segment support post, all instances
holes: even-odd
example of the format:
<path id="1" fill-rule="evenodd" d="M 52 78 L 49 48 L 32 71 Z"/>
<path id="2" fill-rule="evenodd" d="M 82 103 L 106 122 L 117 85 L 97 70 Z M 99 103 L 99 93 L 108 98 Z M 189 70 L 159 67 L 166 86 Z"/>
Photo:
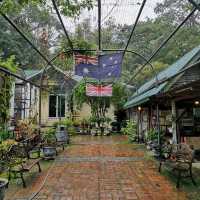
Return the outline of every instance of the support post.
<path id="1" fill-rule="evenodd" d="M 141 137 L 143 140 L 142 136 L 143 138 L 142 127 L 142 110 L 140 109 L 142 109 L 139 105 L 138 109 L 137 113 L 138 111 L 138 142 L 140 142 Z"/>
<path id="2" fill-rule="evenodd" d="M 141 111 L 137 110 L 137 138 L 139 144 L 140 136 L 140 112 Z"/>
<path id="3" fill-rule="evenodd" d="M 171 101 L 172 115 L 172 131 L 173 135 L 172 142 L 175 144 L 177 144 L 177 125 L 176 121 L 177 115 L 176 108 L 176 104 L 175 100 L 173 100 Z"/>
<path id="4" fill-rule="evenodd" d="M 152 109 L 150 105 L 148 108 L 148 130 L 149 132 L 152 128 L 151 124 L 152 116 Z"/>
<path id="5" fill-rule="evenodd" d="M 98 0 L 98 37 L 99 35 L 98 39 L 99 37 L 98 43 L 99 49 L 97 50 L 101 51 L 101 0 Z"/>
<path id="6" fill-rule="evenodd" d="M 157 128 L 158 140 L 158 144 L 160 147 L 161 143 L 160 130 L 160 114 L 159 109 L 159 105 L 157 102 L 156 108 L 156 112 L 157 118 L 156 116 L 157 122 L 156 123 L 157 125 L 156 130 Z"/>
<path id="7" fill-rule="evenodd" d="M 41 117 L 41 103 L 42 105 L 41 98 L 42 94 L 42 90 L 40 87 L 39 94 L 39 121 L 40 133 L 41 131 L 41 126 L 42 122 Z"/>

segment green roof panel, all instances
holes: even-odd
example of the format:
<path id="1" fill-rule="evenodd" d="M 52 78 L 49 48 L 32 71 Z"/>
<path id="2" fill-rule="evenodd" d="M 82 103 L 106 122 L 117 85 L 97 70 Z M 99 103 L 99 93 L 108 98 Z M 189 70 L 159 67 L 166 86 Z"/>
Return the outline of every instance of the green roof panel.
<path id="1" fill-rule="evenodd" d="M 144 93 L 136 95 L 134 98 L 127 102 L 124 106 L 125 109 L 132 107 L 134 107 L 143 103 L 147 102 L 149 99 L 151 97 L 159 93 L 160 93 L 167 83 L 164 83 L 162 84 L 157 87 L 151 89 Z"/>
<path id="2" fill-rule="evenodd" d="M 24 70 L 25 76 L 28 78 L 33 76 L 41 72 L 41 70 L 37 69 L 39 70 L 28 69 L 26 70 Z"/>
<path id="3" fill-rule="evenodd" d="M 171 77 L 173 77 L 184 68 L 188 66 L 189 64 L 193 64 L 199 60 L 200 56 L 200 46 L 198 46 L 186 54 L 169 67 L 162 71 L 157 75 L 158 81 L 162 81 Z M 157 87 L 152 88 L 156 83 L 157 80 L 155 76 L 154 78 L 144 84 L 139 88 L 137 92 L 135 92 L 131 98 L 124 106 L 124 108 L 128 108 L 136 106 L 140 104 L 144 101 L 145 102 L 149 100 L 149 96 L 150 97 L 157 94 L 166 86 L 168 82 L 167 81 Z"/>
<path id="4" fill-rule="evenodd" d="M 186 66 L 191 62 L 194 61 L 194 62 L 198 60 L 200 57 L 200 46 L 199 46 L 195 48 L 188 53 L 186 54 L 170 66 L 164 70 L 159 73 L 158 76 L 158 80 L 160 81 L 167 78 L 171 77 L 175 75 Z M 156 83 L 156 77 L 155 77 L 140 87 L 138 90 L 139 93 L 142 93 L 148 89 L 153 85 Z"/>

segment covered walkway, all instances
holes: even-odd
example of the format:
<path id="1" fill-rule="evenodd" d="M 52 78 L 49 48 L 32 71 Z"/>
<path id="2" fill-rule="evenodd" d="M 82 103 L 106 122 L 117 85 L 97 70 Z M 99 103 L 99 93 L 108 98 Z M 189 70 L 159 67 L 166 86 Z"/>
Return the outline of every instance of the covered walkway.
<path id="1" fill-rule="evenodd" d="M 142 200 L 144 199 L 149 200 L 153 199 L 158 200 L 163 199 L 177 199 L 184 200 L 186 198 L 184 193 L 175 189 L 168 179 L 158 173 L 155 163 L 147 158 L 143 145 L 132 144 L 128 144 L 126 136 L 95 137 L 86 136 L 76 136 L 73 140 L 71 145 L 62 153 L 60 153 L 55 162 L 51 162 L 51 166 L 46 167 L 41 174 L 36 176 L 33 183 L 27 184 L 29 186 L 24 190 L 20 183 L 17 188 L 13 188 L 14 183 L 8 190 L 6 200 L 21 199 L 29 199 L 41 188 L 40 192 L 32 199 L 49 200 L 132 200 Z M 42 180 L 46 177 L 45 184 Z M 41 186 L 44 183 L 43 188 Z"/>

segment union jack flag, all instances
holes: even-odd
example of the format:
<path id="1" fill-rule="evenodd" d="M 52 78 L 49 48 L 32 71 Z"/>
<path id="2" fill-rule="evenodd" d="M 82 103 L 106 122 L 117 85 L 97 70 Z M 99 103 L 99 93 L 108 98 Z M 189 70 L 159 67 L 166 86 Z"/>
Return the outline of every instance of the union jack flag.
<path id="1" fill-rule="evenodd" d="M 77 65 L 81 64 L 85 64 L 98 65 L 98 57 L 94 56 L 90 56 L 78 54 L 75 54 L 75 64 Z"/>
<path id="2" fill-rule="evenodd" d="M 101 97 L 105 96 L 109 97 L 112 96 L 112 86 L 111 84 L 106 86 L 98 85 L 87 84 L 86 87 L 86 95 L 88 96 L 92 96 Z"/>

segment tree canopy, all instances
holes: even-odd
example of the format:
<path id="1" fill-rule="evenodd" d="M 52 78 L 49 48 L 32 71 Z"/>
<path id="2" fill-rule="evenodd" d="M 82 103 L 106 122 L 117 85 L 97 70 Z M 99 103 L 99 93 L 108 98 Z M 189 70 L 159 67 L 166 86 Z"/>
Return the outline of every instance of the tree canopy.
<path id="1" fill-rule="evenodd" d="M 70 49 L 69 43 L 55 14 L 51 1 L 41 0 L 4 0 L 1 5 L 1 10 L 9 16 L 23 31 L 38 48 L 43 53 L 50 59 L 60 52 Z M 138 70 L 145 61 L 140 57 L 131 53 L 126 53 L 124 58 L 123 65 L 122 76 L 121 81 L 127 83 L 138 86 L 148 80 L 158 72 L 168 66 L 196 46 L 200 44 L 199 29 L 200 15 L 198 10 L 185 24 L 151 62 L 154 67 L 153 71 L 148 64 L 135 80 L 131 79 L 132 75 Z M 143 55 L 147 60 L 154 50 L 158 48 L 163 41 L 190 12 L 193 6 L 186 0 L 181 1 L 177 0 L 164 0 L 156 4 L 155 11 L 156 16 L 153 18 L 148 18 L 144 20 L 140 20 L 133 36 L 131 40 L 128 48 Z M 93 22 L 89 16 L 79 20 L 82 13 L 85 9 L 89 10 L 95 7 L 95 1 L 91 0 L 87 0 L 75 1 L 77 0 L 67 1 L 62 0 L 56 2 L 63 17 L 69 19 L 76 20 L 74 30 L 70 29 L 69 34 L 74 48 L 87 49 L 97 49 L 98 39 L 98 32 L 97 27 L 92 26 Z M 40 68 L 47 64 L 40 57 L 3 18 L 0 18 L 0 35 L 0 48 L 2 51 L 2 56 L 5 58 L 15 55 L 16 60 L 21 68 Z M 102 47 L 113 49 L 124 48 L 130 35 L 133 25 L 124 24 L 120 24 L 114 19 L 108 16 L 106 21 L 102 24 Z M 54 62 L 55 65 L 66 71 L 73 70 L 74 61 L 71 53 L 61 53 Z M 82 52 L 80 53 L 89 54 L 94 54 L 97 52 Z"/>

